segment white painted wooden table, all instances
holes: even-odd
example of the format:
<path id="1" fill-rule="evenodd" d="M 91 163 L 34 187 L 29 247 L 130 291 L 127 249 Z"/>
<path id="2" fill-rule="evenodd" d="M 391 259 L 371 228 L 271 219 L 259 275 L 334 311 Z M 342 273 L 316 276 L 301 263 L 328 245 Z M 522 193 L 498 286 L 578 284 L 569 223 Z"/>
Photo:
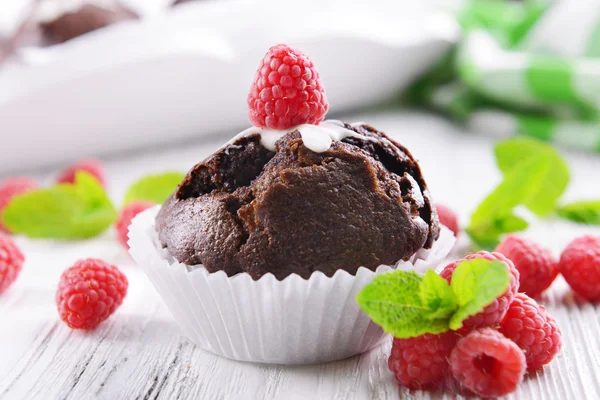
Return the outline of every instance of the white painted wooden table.
<path id="1" fill-rule="evenodd" d="M 17 239 L 27 256 L 27 261 L 20 279 L 0 298 L 0 399 L 169 399 L 173 398 L 232 399 L 318 398 L 355 399 L 429 398 L 429 394 L 404 390 L 397 385 L 386 366 L 390 343 L 359 357 L 322 365 L 289 367 L 273 365 L 257 365 L 230 361 L 195 348 L 181 333 L 147 279 L 114 240 L 114 232 L 93 240 L 73 243 Z M 449 204 L 459 211 L 464 224 L 475 206 L 499 179 L 492 157 L 492 139 L 470 133 L 435 116 L 417 112 L 390 112 L 370 115 L 351 116 L 345 119 L 366 121 L 398 138 L 420 160 L 435 200 Z M 600 311 L 592 305 L 576 303 L 561 277 L 543 300 L 562 328 L 565 343 L 563 351 L 554 362 L 534 379 L 527 379 L 512 398 L 531 399 L 600 399 Z M 130 278 L 130 291 L 122 307 L 96 331 L 87 333 L 69 330 L 58 318 L 54 301 L 55 289 L 61 272 L 78 258 L 94 256 L 118 264 Z M 217 140 L 119 157 L 106 161 L 113 199 L 121 199 L 126 187 L 140 175 L 172 169 L 186 170 L 207 155 L 224 141 L 225 137 Z M 600 198 L 600 156 L 566 151 L 574 177 L 566 199 Z M 536 223 L 527 233 L 559 253 L 563 246 L 575 236 L 588 232 L 600 233 L 598 229 L 555 220 Z M 457 257 L 466 247 L 464 237 L 453 256 Z M 37 174 L 40 179 L 50 179 L 50 174 Z"/>

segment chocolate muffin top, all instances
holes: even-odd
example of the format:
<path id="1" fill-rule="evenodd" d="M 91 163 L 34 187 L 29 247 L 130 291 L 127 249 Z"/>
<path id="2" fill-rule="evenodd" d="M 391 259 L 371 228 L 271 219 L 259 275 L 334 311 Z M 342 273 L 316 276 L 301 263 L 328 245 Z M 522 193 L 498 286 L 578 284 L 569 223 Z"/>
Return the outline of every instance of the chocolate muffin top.
<path id="1" fill-rule="evenodd" d="M 256 280 L 268 272 L 280 280 L 294 273 L 306 279 L 316 270 L 330 277 L 340 268 L 352 274 L 361 266 L 374 270 L 381 264 L 391 264 L 408 259 L 423 247 L 429 248 L 439 235 L 439 222 L 419 166 L 408 150 L 369 125 L 353 125 L 336 121 L 327 121 L 318 126 L 302 126 L 280 133 L 255 128 L 241 134 L 224 147 L 194 167 L 162 207 L 155 221 L 160 242 L 180 262 L 190 265 L 201 264 L 210 272 L 222 270 L 229 276 L 246 271 Z"/>

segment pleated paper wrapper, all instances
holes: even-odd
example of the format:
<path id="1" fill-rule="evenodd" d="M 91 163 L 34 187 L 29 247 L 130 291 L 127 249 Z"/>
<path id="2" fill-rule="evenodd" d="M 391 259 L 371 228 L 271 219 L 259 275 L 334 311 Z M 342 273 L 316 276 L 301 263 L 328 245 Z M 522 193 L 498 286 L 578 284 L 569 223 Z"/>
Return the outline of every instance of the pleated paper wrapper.
<path id="1" fill-rule="evenodd" d="M 425 271 L 429 268 L 436 268 L 452 249 L 455 239 L 451 232 L 443 227 L 440 237 L 430 250 L 421 250 L 408 262 L 401 262 L 394 266 L 381 265 L 374 271 L 361 267 L 354 276 L 340 269 L 331 278 L 318 271 L 305 280 L 294 273 L 280 282 L 270 273 L 255 281 L 245 272 L 228 278 L 222 270 L 211 274 L 202 265 L 190 266 L 179 263 L 159 246 L 154 222 L 159 206 L 138 215 L 131 224 L 129 235 L 130 253 L 139 266 L 143 269 L 187 337 L 202 349 L 230 359 L 253 362 L 283 364 L 313 364 L 343 359 L 368 351 L 381 343 L 388 336 L 361 311 L 355 300 L 356 294 L 377 275 L 396 269 Z"/>

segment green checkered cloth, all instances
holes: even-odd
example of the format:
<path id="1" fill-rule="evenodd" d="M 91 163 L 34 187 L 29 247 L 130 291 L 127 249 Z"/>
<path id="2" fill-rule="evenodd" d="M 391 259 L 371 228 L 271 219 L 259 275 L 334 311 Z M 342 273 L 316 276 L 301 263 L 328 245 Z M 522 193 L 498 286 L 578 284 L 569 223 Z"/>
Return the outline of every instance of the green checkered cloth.
<path id="1" fill-rule="evenodd" d="M 421 101 L 481 131 L 488 131 L 499 135 L 518 134 L 530 136 L 581 149 L 600 151 L 600 1 L 563 1 L 552 3 L 537 1 L 514 2 L 477 0 L 468 4 L 459 17 L 463 31 L 463 37 L 454 50 L 425 77 L 416 83 L 410 92 Z"/>

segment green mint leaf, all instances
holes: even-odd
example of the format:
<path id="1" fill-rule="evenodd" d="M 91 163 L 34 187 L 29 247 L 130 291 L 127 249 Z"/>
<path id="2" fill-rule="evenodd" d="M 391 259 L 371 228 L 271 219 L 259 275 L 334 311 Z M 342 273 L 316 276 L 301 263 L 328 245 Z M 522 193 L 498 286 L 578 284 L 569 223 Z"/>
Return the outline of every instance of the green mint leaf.
<path id="1" fill-rule="evenodd" d="M 541 145 L 549 146 L 548 145 L 534 139 L 520 137 L 519 137 L 501 141 L 497 143 L 494 149 L 497 165 L 500 170 L 503 174 L 506 174 L 515 168 L 518 168 L 521 163 L 534 157 L 539 150 Z"/>
<path id="2" fill-rule="evenodd" d="M 111 202 L 103 188 L 93 176 L 84 172 L 77 172 L 75 184 L 59 184 L 51 188 L 33 191 L 16 197 L 11 201 L 2 214 L 2 221 L 12 232 L 35 238 L 76 239 L 90 238 L 96 236 L 108 228 L 116 218 L 117 214 Z"/>
<path id="3" fill-rule="evenodd" d="M 498 243 L 503 234 L 522 230 L 527 227 L 527 222 L 513 214 L 514 208 L 520 205 L 524 205 L 533 212 L 541 216 L 546 215 L 555 209 L 557 200 L 567 187 L 570 178 L 568 168 L 562 157 L 549 145 L 533 139 L 521 138 L 515 138 L 497 143 L 495 151 L 499 167 L 504 176 L 503 181 L 485 198 L 472 215 L 470 224 L 466 230 L 474 242 L 479 246 L 486 249 L 492 248 Z"/>
<path id="4" fill-rule="evenodd" d="M 535 139 L 527 138 L 512 138 L 498 143 L 495 148 L 495 153 L 498 166 L 505 176 L 517 173 L 526 174 L 522 178 L 528 180 L 530 187 L 522 203 L 534 213 L 540 216 L 545 216 L 549 214 L 555 209 L 557 200 L 564 192 L 568 185 L 570 178 L 569 168 L 565 160 L 551 145 Z M 532 165 L 536 166 L 533 173 L 531 169 Z"/>
<path id="5" fill-rule="evenodd" d="M 405 338 L 417 336 L 427 333 L 437 334 L 448 330 L 448 319 L 430 319 L 426 317 L 427 307 L 421 300 L 421 286 L 424 278 L 415 272 L 394 271 L 377 277 L 358 294 L 357 301 L 362 310 L 369 315 L 372 320 L 386 331 L 399 338 Z"/>
<path id="6" fill-rule="evenodd" d="M 590 200 L 586 201 L 579 201 L 568 204 L 558 208 L 556 213 L 561 217 L 575 222 L 587 224 L 600 225 L 600 200 Z"/>
<path id="7" fill-rule="evenodd" d="M 186 174 L 178 172 L 167 172 L 165 173 L 146 176 L 135 183 L 129 188 L 124 199 L 126 204 L 135 200 L 144 200 L 153 202 L 157 204 L 162 204 L 173 192 L 181 181 L 185 178 Z"/>
<path id="8" fill-rule="evenodd" d="M 422 303 L 427 309 L 425 316 L 429 319 L 436 319 L 449 318 L 456 309 L 457 307 L 457 303 L 455 295 L 447 281 L 431 269 L 426 272 L 421 286 L 420 295 Z"/>
<path id="9" fill-rule="evenodd" d="M 454 271 L 452 277 L 451 288 L 455 295 L 458 304 L 458 308 L 451 318 L 449 325 L 451 329 L 456 330 L 461 328 L 463 321 L 469 317 L 482 311 L 484 307 L 490 304 L 500 295 L 506 291 L 510 283 L 510 275 L 504 263 L 497 261 L 491 261 L 483 259 L 466 260 L 459 264 Z"/>
<path id="10" fill-rule="evenodd" d="M 424 276 L 411 272 L 397 271 L 378 276 L 357 295 L 357 302 L 364 312 L 387 332 L 399 338 L 407 338 L 421 335 L 425 333 L 438 334 L 451 329 L 455 330 L 460 329 L 465 319 L 480 312 L 484 307 L 490 304 L 507 289 L 510 282 L 510 275 L 504 263 L 482 259 L 462 261 L 454 271 L 451 284 L 430 269 Z"/>

